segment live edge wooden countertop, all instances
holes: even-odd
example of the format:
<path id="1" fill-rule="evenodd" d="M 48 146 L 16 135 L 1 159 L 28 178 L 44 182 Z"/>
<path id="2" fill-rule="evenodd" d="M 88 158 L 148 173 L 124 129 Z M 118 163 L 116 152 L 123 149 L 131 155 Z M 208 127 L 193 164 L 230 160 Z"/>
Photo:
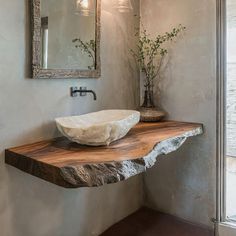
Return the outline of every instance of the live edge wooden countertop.
<path id="1" fill-rule="evenodd" d="M 25 172 L 60 186 L 67 188 L 90 187 L 100 186 L 125 180 L 133 176 L 143 172 L 154 165 L 159 155 L 169 153 L 178 149 L 185 141 L 189 137 L 198 135 L 203 133 L 203 126 L 200 124 L 170 121 L 165 121 L 157 123 L 140 123 L 131 130 L 126 137 L 113 143 L 109 146 L 101 147 L 94 147 L 84 146 L 74 143 L 63 137 L 57 138 L 47 141 L 43 141 L 6 150 L 5 157 L 5 162 Z"/>

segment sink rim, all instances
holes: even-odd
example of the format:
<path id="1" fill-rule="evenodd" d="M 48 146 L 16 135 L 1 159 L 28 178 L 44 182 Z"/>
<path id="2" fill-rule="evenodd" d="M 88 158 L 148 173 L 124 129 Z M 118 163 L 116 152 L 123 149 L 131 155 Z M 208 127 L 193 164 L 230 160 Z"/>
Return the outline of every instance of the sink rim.
<path id="1" fill-rule="evenodd" d="M 113 110 L 103 110 L 96 112 L 88 113 L 83 115 L 77 116 L 73 116 L 63 117 L 55 119 L 57 127 L 61 134 L 66 137 L 73 142 L 76 142 L 83 145 L 96 146 L 107 146 L 111 143 L 125 137 L 128 133 L 135 125 L 139 123 L 140 119 L 140 112 L 133 110 L 123 110 L 119 109 Z"/>
<path id="2" fill-rule="evenodd" d="M 91 127 L 92 126 L 94 127 L 112 123 L 122 121 L 126 119 L 131 116 L 138 115 L 140 116 L 140 112 L 136 110 L 115 109 L 104 109 L 106 110 L 102 110 L 94 112 L 84 114 L 80 115 L 67 116 L 63 117 L 59 117 L 55 119 L 56 123 L 64 128 L 73 129 L 87 129 Z M 80 119 L 86 117 L 90 115 L 94 115 L 103 112 L 124 112 L 124 115 L 118 119 L 102 121 L 101 122 L 86 124 L 78 124 L 78 123 L 73 126 L 70 124 L 67 125 L 62 121 L 68 119 L 75 120 Z M 125 115 L 125 112 L 129 113 Z"/>

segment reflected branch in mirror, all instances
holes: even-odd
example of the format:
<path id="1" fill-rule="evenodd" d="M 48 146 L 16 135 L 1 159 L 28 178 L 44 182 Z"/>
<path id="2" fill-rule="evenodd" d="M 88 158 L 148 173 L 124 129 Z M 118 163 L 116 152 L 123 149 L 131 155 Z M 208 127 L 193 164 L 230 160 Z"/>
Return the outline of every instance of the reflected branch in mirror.
<path id="1" fill-rule="evenodd" d="M 95 55 L 96 51 L 96 44 L 95 40 L 91 40 L 86 42 L 85 40 L 85 42 L 80 39 L 81 38 L 75 38 L 77 39 L 73 39 L 72 42 L 75 43 L 75 48 L 79 48 L 83 53 L 87 54 L 88 57 L 92 59 L 92 65 L 87 67 L 89 68 L 87 69 L 91 70 L 95 69 L 96 63 Z"/>

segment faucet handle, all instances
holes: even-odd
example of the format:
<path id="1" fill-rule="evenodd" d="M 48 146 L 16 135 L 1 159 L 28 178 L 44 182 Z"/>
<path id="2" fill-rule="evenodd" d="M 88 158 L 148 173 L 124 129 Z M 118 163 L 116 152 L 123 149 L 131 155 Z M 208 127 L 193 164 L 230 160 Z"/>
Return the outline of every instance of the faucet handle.
<path id="1" fill-rule="evenodd" d="M 80 96 L 86 96 L 87 87 L 80 87 L 79 91 L 80 89 L 81 93 L 80 91 Z M 85 92 L 81 92 L 83 91 L 85 91 Z"/>
<path id="2" fill-rule="evenodd" d="M 78 92 L 80 96 L 86 96 L 87 87 L 80 87 L 78 91 L 78 87 L 71 87 L 70 89 L 70 93 L 71 97 L 77 97 L 78 96 Z"/>
<path id="3" fill-rule="evenodd" d="M 70 96 L 73 97 L 77 97 L 78 95 L 76 91 L 79 89 L 76 87 L 70 87 Z"/>

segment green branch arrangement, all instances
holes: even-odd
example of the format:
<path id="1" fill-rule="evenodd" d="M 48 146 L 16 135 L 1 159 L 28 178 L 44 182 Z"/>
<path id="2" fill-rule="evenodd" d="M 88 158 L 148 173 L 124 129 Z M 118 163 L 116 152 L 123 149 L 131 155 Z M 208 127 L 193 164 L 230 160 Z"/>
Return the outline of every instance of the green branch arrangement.
<path id="1" fill-rule="evenodd" d="M 75 38 L 77 39 L 73 39 L 72 42 L 75 43 L 75 47 L 78 48 L 84 53 L 88 55 L 88 57 L 92 59 L 92 65 L 87 67 L 89 68 L 87 69 L 91 70 L 95 69 L 96 61 L 95 55 L 96 51 L 96 45 L 95 40 L 91 40 L 87 42 L 82 41 L 80 38 Z"/>
<path id="2" fill-rule="evenodd" d="M 145 74 L 145 78 L 144 85 L 146 89 L 150 91 L 154 85 L 154 81 L 158 76 L 160 72 L 164 59 L 168 52 L 167 48 L 165 47 L 165 43 L 172 41 L 183 31 L 187 28 L 179 24 L 179 26 L 172 29 L 171 32 L 166 32 L 165 34 L 156 36 L 154 39 L 148 34 L 146 29 L 142 26 L 141 32 L 136 34 L 139 38 L 136 51 L 131 48 L 131 53 L 137 62 L 139 66 L 141 71 Z"/>

